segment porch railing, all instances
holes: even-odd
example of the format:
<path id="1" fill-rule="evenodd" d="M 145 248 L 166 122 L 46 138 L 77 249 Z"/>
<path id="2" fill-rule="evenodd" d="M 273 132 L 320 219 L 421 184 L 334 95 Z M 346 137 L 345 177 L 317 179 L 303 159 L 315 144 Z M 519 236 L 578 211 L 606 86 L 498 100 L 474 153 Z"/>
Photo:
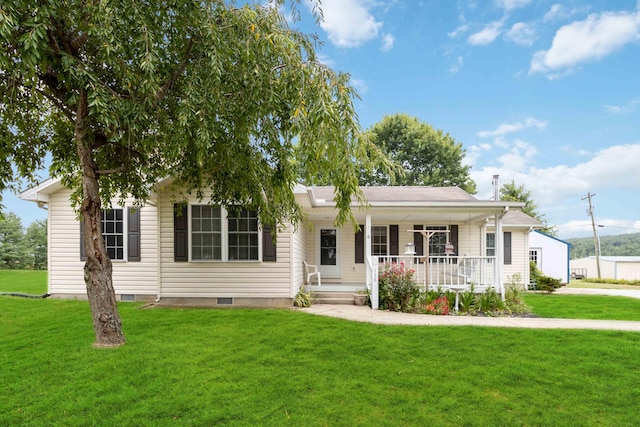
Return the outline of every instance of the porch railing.
<path id="1" fill-rule="evenodd" d="M 499 289 L 499 284 L 496 278 L 495 257 L 480 256 L 476 257 L 466 256 L 431 256 L 427 258 L 411 256 L 373 256 L 371 264 L 371 285 L 372 307 L 378 308 L 378 273 L 390 264 L 404 263 L 405 267 L 415 270 L 415 280 L 423 286 L 425 290 L 441 288 L 446 289 L 456 288 L 458 290 L 469 287 L 473 284 L 475 290 L 481 292 L 487 288 L 492 287 Z"/>

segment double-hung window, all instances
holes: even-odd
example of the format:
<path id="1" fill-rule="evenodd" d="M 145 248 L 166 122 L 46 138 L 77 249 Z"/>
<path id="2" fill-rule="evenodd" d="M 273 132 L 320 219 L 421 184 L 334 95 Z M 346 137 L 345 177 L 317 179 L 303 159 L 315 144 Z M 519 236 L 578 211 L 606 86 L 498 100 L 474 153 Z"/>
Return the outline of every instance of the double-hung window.
<path id="1" fill-rule="evenodd" d="M 106 251 L 111 260 L 126 261 L 141 261 L 140 248 L 140 208 L 134 207 L 130 207 L 126 209 L 103 209 L 101 212 L 101 230 Z M 80 222 L 80 259 L 84 261 L 87 257 L 84 242 L 84 232 L 82 219 Z"/>
<path id="2" fill-rule="evenodd" d="M 124 260 L 124 234 L 123 209 L 104 209 L 102 213 L 101 223 L 102 227 L 102 232 L 106 250 L 110 259 L 115 260 Z"/>
<path id="3" fill-rule="evenodd" d="M 206 205 L 204 206 L 192 206 L 192 215 L 191 224 L 192 226 L 191 233 L 192 260 L 222 260 L 222 214 L 220 206 L 212 206 Z"/>
<path id="4" fill-rule="evenodd" d="M 496 252 L 495 251 L 495 233 L 486 233 L 486 256 L 495 256 Z"/>
<path id="5" fill-rule="evenodd" d="M 448 233 L 444 232 L 435 232 L 429 240 L 429 256 L 444 256 L 446 252 L 447 237 Z M 439 230 L 446 231 L 448 226 L 429 226 L 428 229 L 433 231 L 434 230 Z"/>
<path id="6" fill-rule="evenodd" d="M 259 236 L 257 213 L 243 208 L 237 212 L 237 216 L 228 216 L 228 260 L 258 260 Z"/>
<path id="7" fill-rule="evenodd" d="M 198 261 L 210 261 L 259 260 L 260 234 L 257 212 L 241 208 L 228 211 L 220 206 L 208 205 L 191 205 L 191 260 Z"/>
<path id="8" fill-rule="evenodd" d="M 372 226 L 371 231 L 371 240 L 372 250 L 371 252 L 373 256 L 388 256 L 388 226 Z"/>

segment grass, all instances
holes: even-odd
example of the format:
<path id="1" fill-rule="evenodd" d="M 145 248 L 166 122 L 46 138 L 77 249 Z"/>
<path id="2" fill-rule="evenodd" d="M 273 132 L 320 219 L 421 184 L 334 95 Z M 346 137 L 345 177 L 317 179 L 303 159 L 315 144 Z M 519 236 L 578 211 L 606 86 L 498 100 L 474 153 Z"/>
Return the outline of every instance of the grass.
<path id="1" fill-rule="evenodd" d="M 596 295 L 572 295 L 538 294 L 529 293 L 524 296 L 524 302 L 532 308 L 532 312 L 542 317 L 557 318 L 591 319 L 596 320 L 621 320 L 640 321 L 640 299 L 616 296 Z"/>
<path id="2" fill-rule="evenodd" d="M 639 286 L 623 284 L 603 283 L 588 282 L 581 280 L 572 279 L 566 287 L 573 288 L 588 288 L 611 289 L 620 289 L 635 290 L 639 290 L 640 288 Z"/>
<path id="3" fill-rule="evenodd" d="M 603 426 L 638 425 L 640 421 L 637 354 L 640 343 L 640 334 L 613 331 L 505 329 L 499 328 L 382 326 L 314 316 L 290 310 L 256 310 L 138 309 L 136 304 L 119 305 L 128 342 L 117 350 L 92 349 L 93 336 L 87 302 L 0 297 L 0 415 L 0 425 L 130 426 L 199 425 L 306 425 L 310 426 L 421 425 L 563 425 Z"/>
<path id="4" fill-rule="evenodd" d="M 39 295 L 43 294 L 47 292 L 47 271 L 41 270 L 0 270 L 0 292 L 18 292 Z"/>

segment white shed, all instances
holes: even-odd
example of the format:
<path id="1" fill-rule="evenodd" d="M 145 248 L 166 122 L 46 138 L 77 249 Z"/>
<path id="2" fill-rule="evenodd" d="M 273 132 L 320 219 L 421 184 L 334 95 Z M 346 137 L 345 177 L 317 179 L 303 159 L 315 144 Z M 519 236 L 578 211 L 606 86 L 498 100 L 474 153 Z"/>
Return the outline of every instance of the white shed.
<path id="1" fill-rule="evenodd" d="M 529 252 L 530 260 L 536 262 L 539 270 L 546 276 L 560 279 L 562 283 L 569 283 L 570 271 L 569 267 L 570 261 L 570 244 L 564 241 L 543 233 L 535 229 L 530 235 L 529 240 Z"/>
<path id="2" fill-rule="evenodd" d="M 600 265 L 601 277 L 605 278 L 623 280 L 640 280 L 640 256 L 600 256 Z M 586 275 L 590 278 L 597 278 L 597 268 L 595 255 L 589 257 L 571 260 L 571 269 L 586 269 Z"/>

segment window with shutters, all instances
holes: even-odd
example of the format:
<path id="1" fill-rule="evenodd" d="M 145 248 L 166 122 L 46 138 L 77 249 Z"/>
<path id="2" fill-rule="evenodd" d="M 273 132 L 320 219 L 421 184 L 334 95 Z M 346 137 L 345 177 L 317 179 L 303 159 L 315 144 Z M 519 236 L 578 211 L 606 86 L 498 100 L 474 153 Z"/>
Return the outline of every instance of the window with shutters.
<path id="1" fill-rule="evenodd" d="M 259 261 L 261 236 L 257 213 L 241 207 L 235 211 L 228 211 L 221 206 L 209 205 L 191 205 L 190 233 L 191 243 L 190 248 L 192 261 Z M 275 251 L 272 256 L 270 260 L 275 261 Z"/>
<path id="2" fill-rule="evenodd" d="M 101 229 L 105 248 L 110 259 L 116 261 L 140 261 L 140 212 L 139 208 L 130 207 L 126 210 L 121 208 L 115 209 L 103 209 L 101 212 Z M 80 258 L 82 261 L 86 260 L 86 252 L 84 244 L 84 236 L 83 223 L 81 219 L 79 240 L 80 246 Z M 125 213 L 127 213 L 127 219 L 125 222 Z"/>
<path id="3" fill-rule="evenodd" d="M 431 237 L 429 241 L 429 256 L 444 256 L 447 242 L 448 233 L 444 232 L 440 233 L 436 231 Z M 426 229 L 433 230 L 441 230 L 446 231 L 448 226 L 430 226 Z"/>

